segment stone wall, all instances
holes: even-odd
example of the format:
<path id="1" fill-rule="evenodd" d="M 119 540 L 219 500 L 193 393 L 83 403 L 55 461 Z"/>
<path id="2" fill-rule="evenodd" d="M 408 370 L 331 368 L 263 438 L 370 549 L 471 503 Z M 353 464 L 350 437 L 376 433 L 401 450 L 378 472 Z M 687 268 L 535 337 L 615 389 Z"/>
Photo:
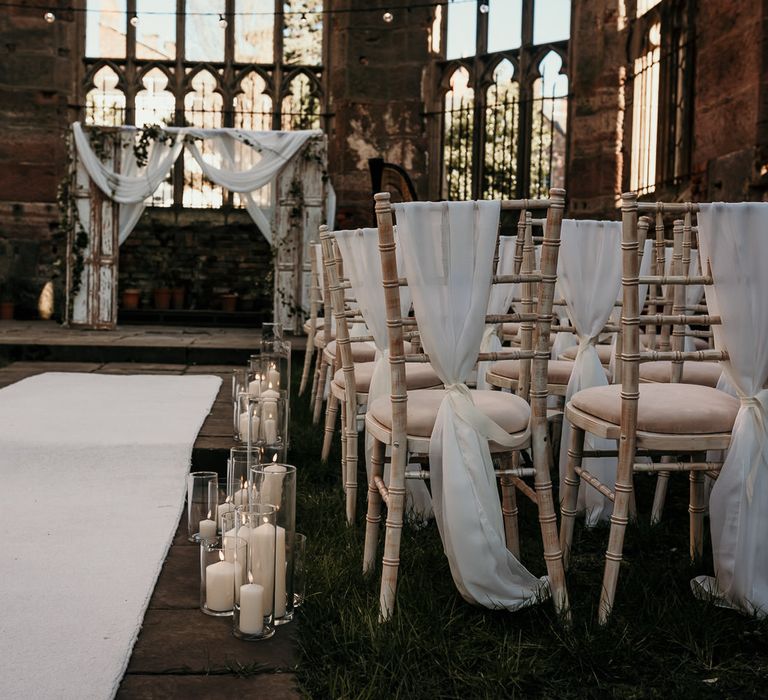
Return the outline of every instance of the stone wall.
<path id="1" fill-rule="evenodd" d="M 55 235 L 58 216 L 56 204 L 57 185 L 64 172 L 66 160 L 64 134 L 70 121 L 77 116 L 76 86 L 81 73 L 80 60 L 75 49 L 79 16 L 70 11 L 56 11 L 57 21 L 50 25 L 42 16 L 53 3 L 31 0 L 14 7 L 4 7 L 0 13 L 0 283 L 5 289 L 2 293 L 14 297 L 23 315 L 35 315 L 37 296 L 45 283 L 64 269 L 54 264 L 63 254 L 62 241 Z"/>
<path id="2" fill-rule="evenodd" d="M 342 228 L 371 225 L 373 210 L 368 158 L 381 157 L 405 168 L 411 176 L 420 198 L 427 198 L 427 140 L 423 120 L 422 77 L 428 58 L 428 35 L 431 22 L 431 10 L 423 7 L 393 10 L 394 20 L 388 24 L 381 19 L 388 5 L 380 0 L 335 0 L 329 5 L 336 9 L 372 10 L 368 12 L 356 11 L 329 15 L 328 87 L 329 93 L 328 109 L 331 114 L 329 140 L 329 172 L 338 196 L 337 227 Z"/>
<path id="3" fill-rule="evenodd" d="M 121 247 L 119 265 L 119 292 L 129 287 L 141 290 L 141 308 L 153 308 L 153 290 L 158 287 L 183 287 L 186 291 L 184 309 L 213 309 L 221 307 L 221 293 L 237 293 L 239 311 L 271 310 L 273 283 L 272 256 L 270 246 L 245 212 L 240 210 L 194 210 L 148 209 L 131 235 Z"/>
<path id="4" fill-rule="evenodd" d="M 765 45 L 768 40 L 765 3 L 754 0 L 731 0 L 727 2 L 698 2 L 694 132 L 692 171 L 702 181 L 701 192 L 707 200 L 763 199 L 766 194 L 766 182 L 760 180 L 760 173 L 768 163 L 759 148 L 767 143 L 766 123 L 761 120 L 761 98 L 765 93 L 766 69 Z"/>
<path id="5" fill-rule="evenodd" d="M 612 215 L 615 210 L 617 192 L 621 192 L 621 180 L 623 163 L 622 142 L 624 127 L 624 103 L 622 89 L 626 51 L 626 23 L 620 12 L 620 3 L 615 0 L 575 0 L 572 4 L 571 26 L 572 34 L 569 45 L 569 83 L 571 96 L 568 112 L 568 138 L 566 184 L 568 199 L 569 215 L 580 218 L 601 218 Z"/>

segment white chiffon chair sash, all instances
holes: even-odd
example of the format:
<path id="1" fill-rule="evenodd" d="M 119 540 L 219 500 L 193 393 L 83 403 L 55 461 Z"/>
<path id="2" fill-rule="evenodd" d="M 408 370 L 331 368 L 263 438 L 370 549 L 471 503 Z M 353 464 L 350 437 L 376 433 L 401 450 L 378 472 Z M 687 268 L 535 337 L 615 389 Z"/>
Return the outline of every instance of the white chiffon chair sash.
<path id="1" fill-rule="evenodd" d="M 493 285 L 490 292 L 487 314 L 507 314 L 518 285 L 510 283 Z M 499 256 L 496 271 L 496 275 L 508 275 L 514 273 L 514 260 L 517 235 L 499 237 Z M 488 324 L 485 328 L 480 348 L 480 352 L 498 352 L 502 349 L 501 324 Z M 493 363 L 489 362 L 479 362 L 477 366 L 477 389 L 489 389 L 490 385 L 485 381 L 485 375 Z"/>
<path id="2" fill-rule="evenodd" d="M 446 388 L 430 441 L 430 468 L 435 515 L 456 586 L 467 601 L 492 608 L 516 609 L 534 603 L 547 593 L 546 581 L 534 577 L 506 548 L 501 509 L 488 441 L 510 445 L 509 435 L 475 408 L 465 382 L 475 364 L 483 333 L 491 285 L 492 265 L 500 211 L 500 202 L 419 202 L 394 205 L 408 280 L 425 350 Z"/>
<path id="3" fill-rule="evenodd" d="M 768 258 L 768 203 L 717 204 L 701 204 L 698 218 L 701 259 L 710 263 L 715 287 L 706 287 L 705 292 L 710 313 L 721 316 L 721 325 L 713 327 L 717 347 L 729 351 L 729 360 L 723 363 L 724 371 L 741 400 L 725 462 L 710 496 L 710 522 L 716 578 L 699 577 L 693 581 L 694 591 L 718 597 L 722 604 L 764 617 L 768 614 L 768 553 L 765 546 L 765 534 L 768 529 L 768 391 L 763 388 L 768 378 L 768 279 L 765 273 L 765 262 Z"/>
<path id="4" fill-rule="evenodd" d="M 391 394 L 391 376 L 390 372 L 385 300 L 382 283 L 382 272 L 378 244 L 378 231 L 374 227 L 354 230 L 341 230 L 334 233 L 343 260 L 345 276 L 349 279 L 351 289 L 357 301 L 357 305 L 366 325 L 374 339 L 376 358 L 368 393 L 368 407 L 379 397 Z M 432 516 L 431 499 L 428 488 L 422 481 L 408 480 L 406 484 L 406 512 L 411 513 L 424 520 Z M 406 288 L 400 288 L 401 316 L 407 316 L 411 305 L 410 294 Z M 367 435 L 365 445 L 367 475 L 370 480 L 373 440 Z M 396 252 L 398 269 L 402 269 L 402 253 L 398 245 Z"/>
<path id="5" fill-rule="evenodd" d="M 561 252 L 558 261 L 558 278 L 579 342 L 578 350 L 565 396 L 566 404 L 575 393 L 587 388 L 607 385 L 608 381 L 595 347 L 601 331 L 611 316 L 621 285 L 621 222 L 563 220 L 561 236 Z M 595 490 L 581 485 L 579 492 L 579 509 L 587 510 L 587 526 L 610 517 L 612 506 L 610 500 Z M 616 458 L 586 458 L 583 466 L 611 489 L 615 480 Z M 560 484 L 564 483 L 571 429 L 569 422 L 563 421 L 560 460 Z M 593 450 L 615 449 L 615 442 L 587 434 L 584 449 Z"/>

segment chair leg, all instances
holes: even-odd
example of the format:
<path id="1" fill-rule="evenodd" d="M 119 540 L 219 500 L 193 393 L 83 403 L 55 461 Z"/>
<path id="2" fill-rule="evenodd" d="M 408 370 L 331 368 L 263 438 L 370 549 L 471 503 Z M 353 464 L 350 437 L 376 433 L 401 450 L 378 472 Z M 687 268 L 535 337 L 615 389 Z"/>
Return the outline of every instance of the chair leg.
<path id="1" fill-rule="evenodd" d="M 323 355 L 320 360 L 321 364 L 318 379 L 318 384 L 315 399 L 313 414 L 313 424 L 317 425 L 319 422 L 323 404 L 328 375 L 329 364 Z"/>
<path id="2" fill-rule="evenodd" d="M 556 516 L 550 472 L 546 459 L 547 446 L 536 440 L 534 433 L 534 443 L 535 487 L 538 509 L 538 516 L 541 530 L 544 554 L 550 590 L 556 612 L 564 623 L 569 625 L 571 621 L 571 615 L 565 579 L 565 572 L 562 551 L 559 541 Z M 543 424 L 545 443 L 546 441 L 546 424 Z M 538 445 L 539 456 L 536 455 Z"/>
<path id="3" fill-rule="evenodd" d="M 572 426 L 569 445 L 566 475 L 564 482 L 561 486 L 561 515 L 560 546 L 563 552 L 563 559 L 565 570 L 569 568 L 575 518 L 577 513 L 577 505 L 580 480 L 576 473 L 576 468 L 581 466 L 585 436 L 585 432 L 577 427 Z"/>
<path id="4" fill-rule="evenodd" d="M 316 356 L 314 365 L 313 382 L 310 397 L 310 407 L 314 406 L 319 381 L 319 377 L 322 355 L 322 350 L 318 348 L 315 353 Z"/>
<path id="5" fill-rule="evenodd" d="M 314 333 L 310 333 L 307 338 L 307 346 L 306 346 L 302 373 L 298 395 L 302 396 L 307 386 L 312 363 L 312 359 L 314 354 Z"/>
<path id="6" fill-rule="evenodd" d="M 368 500 L 366 520 L 366 527 L 363 564 L 363 572 L 366 573 L 374 569 L 378 539 L 378 535 L 381 518 L 381 505 L 382 501 L 380 493 L 374 483 L 373 476 L 382 477 L 385 452 L 385 444 L 375 439 L 372 447 L 371 470 L 371 479 L 368 486 Z"/>
<path id="7" fill-rule="evenodd" d="M 633 492 L 633 482 L 632 478 L 635 449 L 620 449 L 617 471 L 617 475 L 614 490 L 615 498 L 613 510 L 610 520 L 610 532 L 608 546 L 606 552 L 606 561 L 598 614 L 600 624 L 605 624 L 610 616 L 614 603 L 620 566 L 622 559 L 624 538 L 629 517 L 630 505 Z"/>
<path id="8" fill-rule="evenodd" d="M 658 473 L 651 515 L 651 525 L 655 525 L 661 522 L 664 507 L 667 493 L 670 476 L 670 472 L 663 471 Z M 668 458 L 665 455 L 661 460 L 665 462 Z"/>
<path id="9" fill-rule="evenodd" d="M 321 461 L 326 463 L 331 449 L 335 428 L 339 405 L 339 399 L 331 393 L 329 396 L 326 408 L 326 414 L 324 428 L 324 436 L 321 454 Z"/>
<path id="10" fill-rule="evenodd" d="M 516 557 L 520 558 L 520 550 L 516 486 L 509 475 L 502 475 L 500 480 L 502 495 L 502 511 L 504 522 L 505 537 L 508 550 Z M 503 458 L 502 468 L 517 467 L 519 463 L 519 452 L 515 452 Z"/>
<path id="11" fill-rule="evenodd" d="M 341 468 L 341 483 L 345 493 L 346 493 L 346 484 L 347 480 L 346 469 L 346 455 L 347 445 L 344 427 L 346 419 L 346 402 L 342 401 L 341 404 L 341 424 L 342 428 L 340 433 L 341 441 L 341 460 L 340 464 Z"/>
<path id="12" fill-rule="evenodd" d="M 701 559 L 703 555 L 704 525 L 704 516 L 706 509 L 706 502 L 704 490 L 704 474 L 699 471 L 689 471 L 690 489 L 689 517 L 690 527 L 690 558 L 695 561 Z"/>
<path id="13" fill-rule="evenodd" d="M 387 517 L 385 525 L 385 537 L 384 554 L 382 560 L 382 574 L 380 594 L 380 622 L 388 621 L 392 616 L 395 604 L 397 582 L 399 567 L 399 556 L 404 514 L 405 498 L 405 469 L 407 460 L 405 450 L 393 445 L 390 476 L 388 488 Z"/>
<path id="14" fill-rule="evenodd" d="M 358 436 L 357 427 L 357 416 L 355 412 L 352 416 L 347 415 L 349 411 L 345 401 L 341 408 L 344 414 L 342 424 L 342 439 L 345 446 L 345 469 L 346 516 L 348 525 L 354 525 L 356 517 L 357 493 Z"/>

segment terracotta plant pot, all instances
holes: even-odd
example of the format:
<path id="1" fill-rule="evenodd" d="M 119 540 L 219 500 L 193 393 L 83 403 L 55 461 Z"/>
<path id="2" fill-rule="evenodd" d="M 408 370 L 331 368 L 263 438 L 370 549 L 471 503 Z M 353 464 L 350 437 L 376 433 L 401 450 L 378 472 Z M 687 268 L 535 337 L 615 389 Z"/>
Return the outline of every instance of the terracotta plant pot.
<path id="1" fill-rule="evenodd" d="M 0 320 L 13 320 L 14 316 L 14 302 L 10 301 L 4 301 L 0 303 Z"/>
<path id="2" fill-rule="evenodd" d="M 123 290 L 122 295 L 122 308 L 126 310 L 134 310 L 138 309 L 140 300 L 140 290 L 133 288 L 128 288 Z"/>
<path id="3" fill-rule="evenodd" d="M 171 290 L 172 292 L 172 309 L 183 309 L 185 300 L 185 287 L 175 287 Z"/>
<path id="4" fill-rule="evenodd" d="M 238 296 L 237 294 L 222 294 L 221 297 L 222 310 L 226 312 L 234 312 L 236 311 Z"/>
<path id="5" fill-rule="evenodd" d="M 171 289 L 163 287 L 154 289 L 154 307 L 159 310 L 167 310 L 170 308 L 171 298 Z"/>

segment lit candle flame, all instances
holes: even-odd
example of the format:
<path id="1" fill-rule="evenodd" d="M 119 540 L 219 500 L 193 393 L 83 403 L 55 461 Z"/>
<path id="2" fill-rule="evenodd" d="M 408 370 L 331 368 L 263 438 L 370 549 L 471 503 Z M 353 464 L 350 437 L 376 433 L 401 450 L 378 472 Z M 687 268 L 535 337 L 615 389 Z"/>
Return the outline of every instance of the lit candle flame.
<path id="1" fill-rule="evenodd" d="M 273 457 L 272 462 L 275 463 L 277 462 L 277 458 L 278 456 L 276 453 Z"/>
<path id="2" fill-rule="evenodd" d="M 207 515 L 207 519 L 211 519 L 212 513 L 213 512 L 209 510 Z"/>
<path id="3" fill-rule="evenodd" d="M 222 550 L 219 550 L 219 557 L 220 561 L 224 561 L 225 558 L 224 553 Z"/>
<path id="4" fill-rule="evenodd" d="M 269 382 L 268 387 L 271 390 L 273 387 L 272 382 Z"/>
<path id="5" fill-rule="evenodd" d="M 253 584 L 254 582 L 253 574 L 250 570 L 248 573 L 248 579 L 250 584 Z"/>

